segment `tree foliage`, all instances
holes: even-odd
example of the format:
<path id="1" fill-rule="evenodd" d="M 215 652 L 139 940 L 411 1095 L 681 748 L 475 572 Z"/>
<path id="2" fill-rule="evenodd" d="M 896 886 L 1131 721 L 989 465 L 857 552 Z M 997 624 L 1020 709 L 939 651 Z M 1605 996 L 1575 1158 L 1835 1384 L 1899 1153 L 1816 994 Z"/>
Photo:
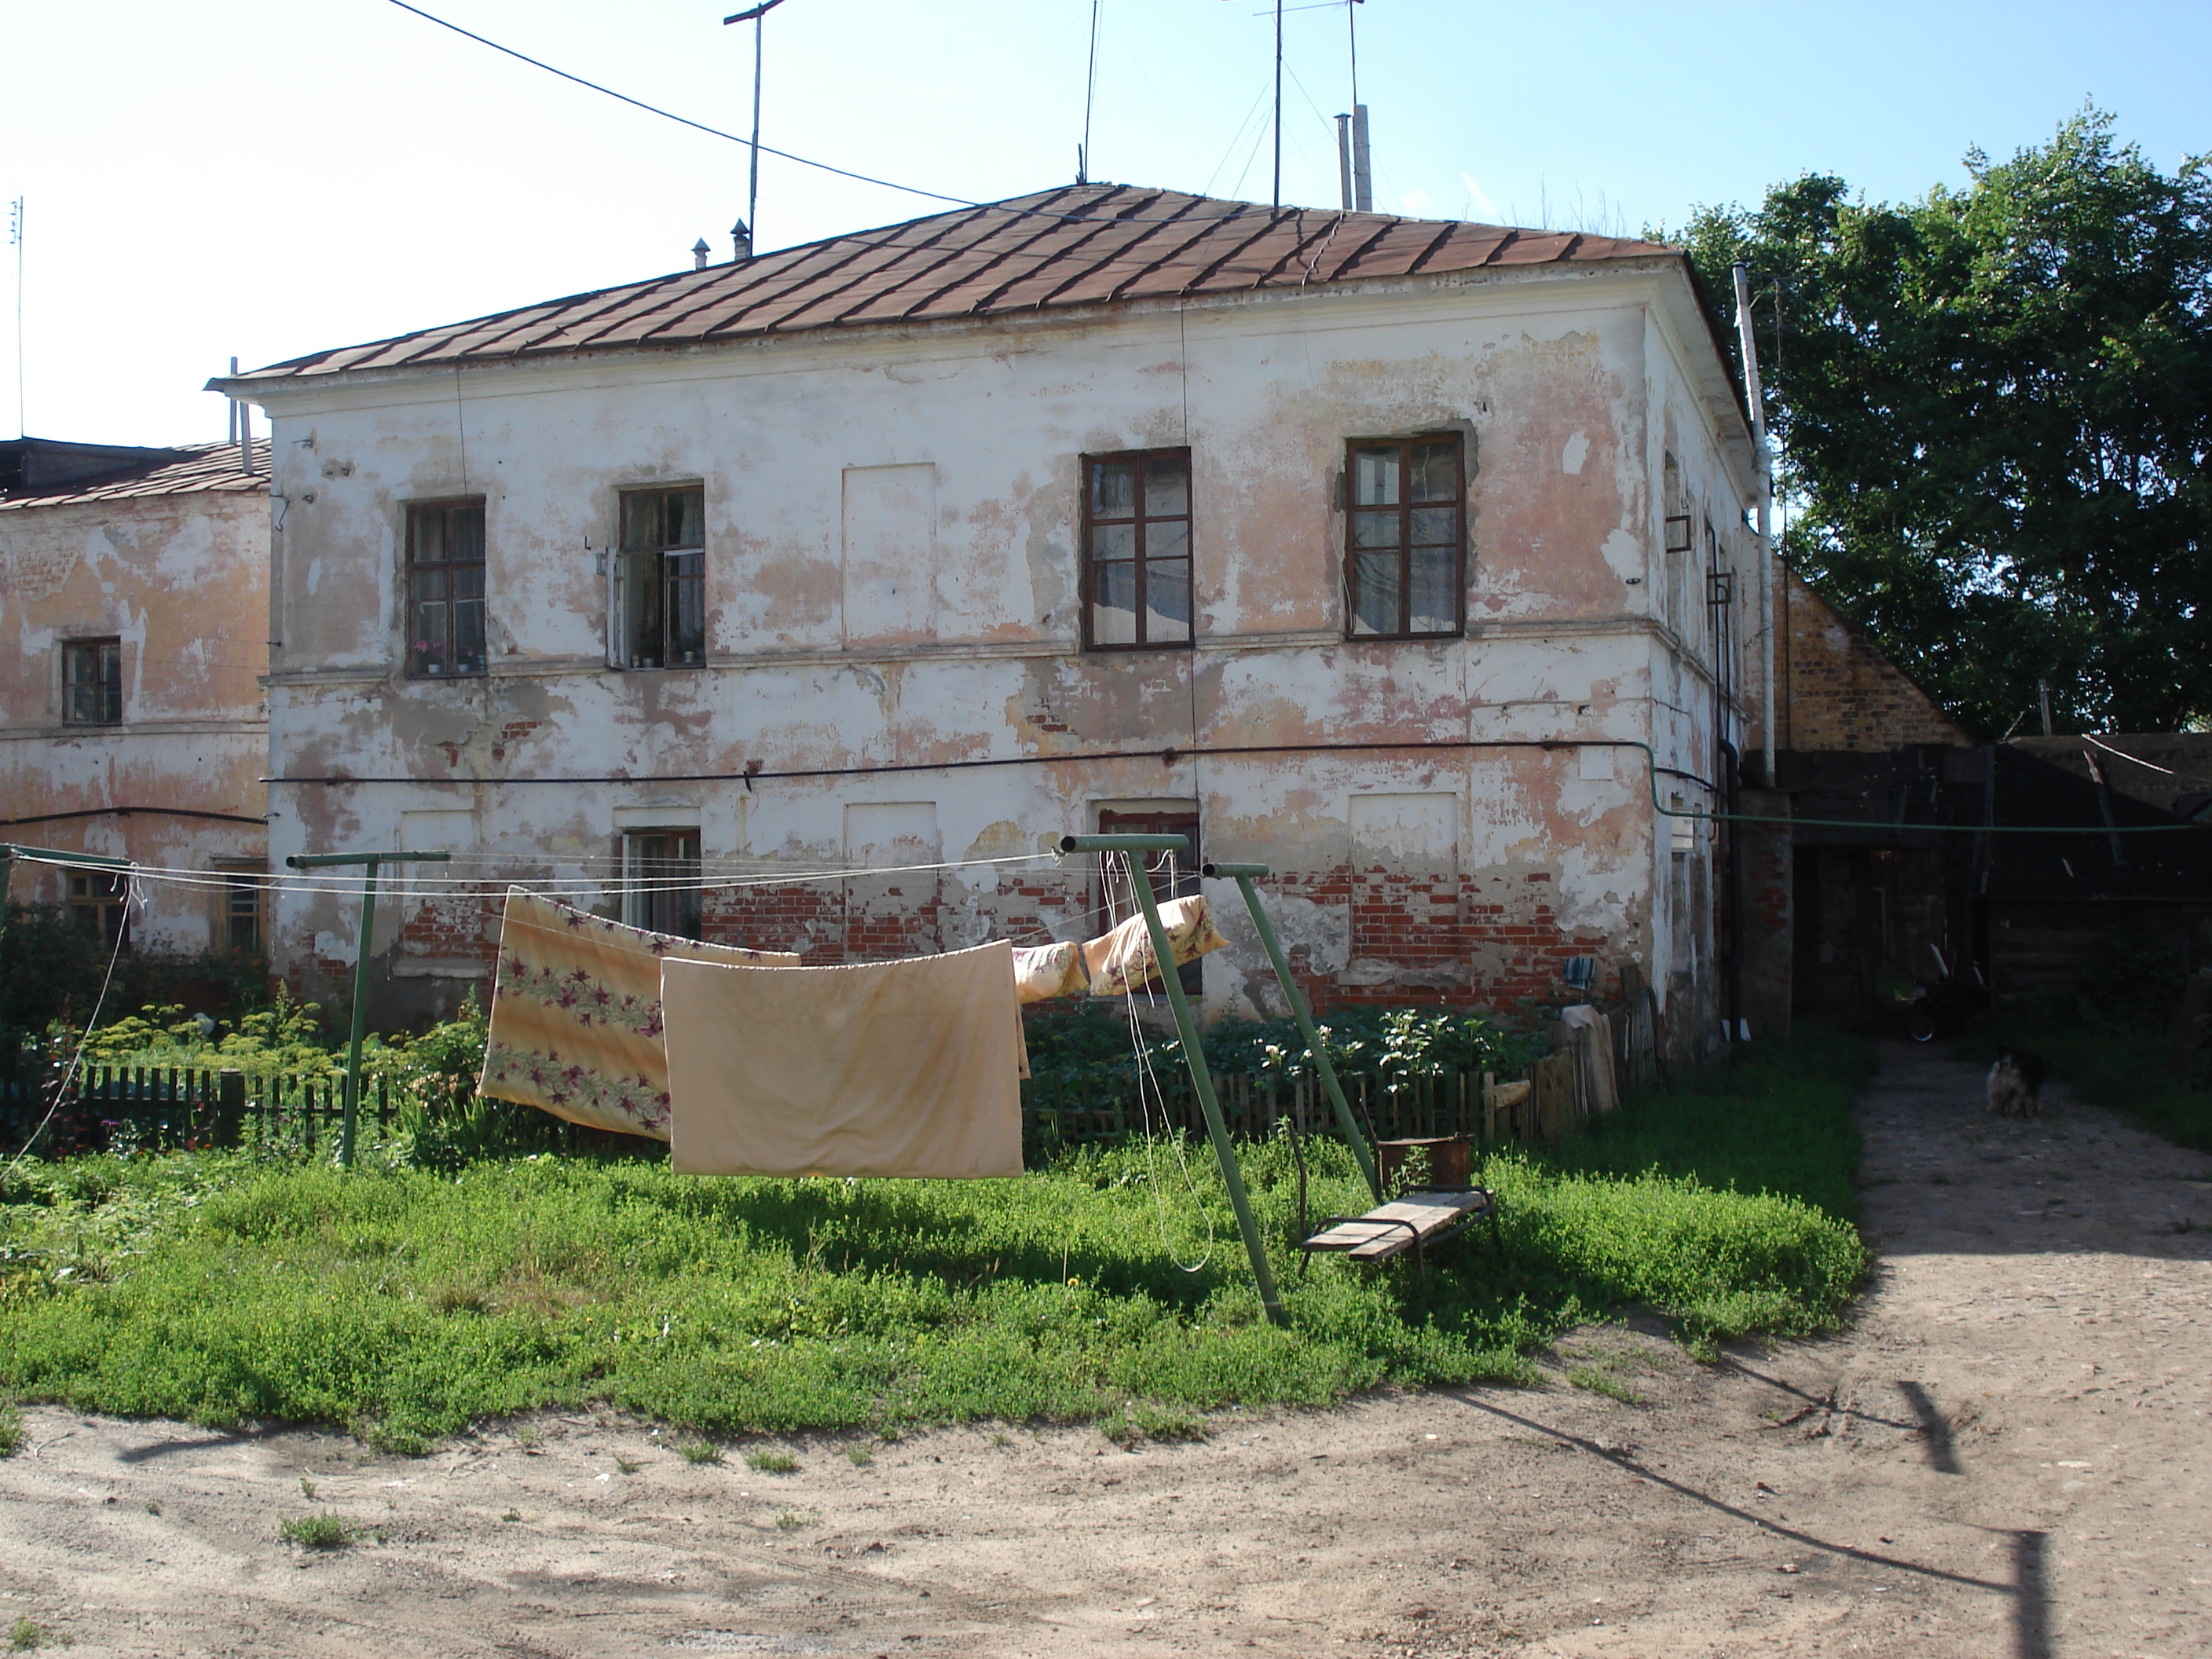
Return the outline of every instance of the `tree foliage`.
<path id="1" fill-rule="evenodd" d="M 1809 174 L 1771 189 L 1761 207 L 1699 210 L 1686 240 L 1712 291 L 1728 293 L 1731 263 L 1750 264 L 1782 487 L 1799 505 L 1784 547 L 1793 563 L 1843 605 L 1887 654 L 1967 726 L 1996 736 L 2017 724 L 2047 679 L 2057 719 L 2075 729 L 2179 730 L 2212 718 L 2212 165 L 2199 156 L 2169 177 L 2114 137 L 2112 117 L 2087 108 L 2043 145 L 1995 164 L 1977 149 L 1966 158 L 1969 184 L 1899 205 L 1856 200 L 1841 178 Z"/>

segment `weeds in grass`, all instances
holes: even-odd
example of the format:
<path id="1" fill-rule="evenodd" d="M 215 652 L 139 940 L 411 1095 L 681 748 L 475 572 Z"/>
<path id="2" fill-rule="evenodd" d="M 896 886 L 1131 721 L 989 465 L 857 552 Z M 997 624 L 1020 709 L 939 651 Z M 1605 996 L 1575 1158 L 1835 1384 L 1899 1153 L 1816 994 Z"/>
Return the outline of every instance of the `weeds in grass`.
<path id="1" fill-rule="evenodd" d="M 779 1529 L 790 1532 L 818 1523 L 822 1517 L 818 1511 L 801 1511 L 787 1509 L 781 1511 L 776 1518 L 775 1524 Z"/>
<path id="2" fill-rule="evenodd" d="M 517 1510 L 511 1508 L 502 1513 L 500 1518 L 504 1522 L 513 1523 L 519 1522 L 523 1519 L 520 1512 Z"/>
<path id="3" fill-rule="evenodd" d="M 0 1406 L 0 1458 L 12 1457 L 20 1450 L 22 1440 L 23 1423 L 20 1411 L 13 1406 Z"/>
<path id="4" fill-rule="evenodd" d="M 351 1542 L 356 1531 L 336 1514 L 326 1511 L 306 1516 L 280 1519 L 276 1530 L 282 1540 L 309 1549 L 322 1550 L 336 1549 Z"/>
<path id="5" fill-rule="evenodd" d="M 1188 1412 L 1161 1408 L 1142 1401 L 1129 1401 L 1117 1407 L 1099 1423 L 1102 1434 L 1116 1443 L 1127 1445 L 1143 1440 L 1168 1442 L 1205 1439 L 1209 1429 L 1204 1417 Z"/>
<path id="6" fill-rule="evenodd" d="M 27 1617 L 18 1617 L 10 1626 L 8 1636 L 8 1645 L 10 1651 L 19 1652 L 33 1651 L 47 1646 L 68 1647 L 73 1645 L 74 1637 L 37 1624 Z"/>
<path id="7" fill-rule="evenodd" d="M 302 1476 L 299 1482 L 302 1496 L 310 1500 L 313 1500 L 317 1495 L 317 1487 L 314 1482 Z"/>
<path id="8" fill-rule="evenodd" d="M 622 1474 L 627 1475 L 636 1474 L 642 1466 L 640 1462 L 617 1456 L 615 1460 L 617 1469 Z"/>
<path id="9" fill-rule="evenodd" d="M 696 1465 L 720 1465 L 725 1460 L 725 1454 L 721 1447 L 710 1440 L 698 1439 L 679 1443 L 676 1449 L 686 1462 Z"/>
<path id="10" fill-rule="evenodd" d="M 797 1459 L 791 1454 L 768 1449 L 756 1449 L 746 1453 L 744 1459 L 747 1467 L 759 1472 L 773 1474 L 788 1474 L 796 1472 L 799 1467 Z"/>
<path id="11" fill-rule="evenodd" d="M 1239 1251 L 1218 1249 L 1199 1273 L 1176 1267 L 1236 1229 L 1211 1159 L 1191 1157 L 1195 1190 L 1170 1200 L 1164 1243 L 1142 1146 L 1084 1147 L 1017 1180 L 934 1183 L 692 1178 L 657 1164 L 538 1156 L 442 1170 L 341 1171 L 216 1152 L 26 1164 L 0 1182 L 0 1390 L 121 1413 L 234 1424 L 246 1416 L 339 1423 L 387 1449 L 418 1450 L 464 1426 L 544 1407 L 634 1412 L 703 1437 L 872 1428 L 885 1444 L 915 1422 L 1083 1420 L 1115 1413 L 1150 1438 L 1231 1404 L 1322 1406 L 1374 1385 L 1534 1380 L 1526 1354 L 1568 1326 L 1637 1306 L 1666 1312 L 1694 1352 L 1753 1331 L 1796 1335 L 1831 1324 L 1855 1289 L 1867 1255 L 1847 1221 L 1856 1152 L 1847 1103 L 1863 1050 L 1812 1037 L 1628 1105 L 1554 1155 L 1508 1151 L 1484 1158 L 1479 1178 L 1501 1194 L 1501 1235 L 1474 1232 L 1418 1276 L 1321 1261 L 1302 1279 L 1278 1243 L 1289 1328 L 1263 1320 Z M 1284 1239 L 1296 1206 L 1299 1172 L 1287 1144 L 1270 1139 L 1239 1149 L 1262 1235 Z M 1342 1146 L 1310 1136 L 1303 1148 L 1310 1214 L 1365 1208 L 1358 1170 Z M 438 1285 L 528 1283 L 544 1291 L 440 1310 Z M 720 1455 L 703 1438 L 678 1447 L 693 1462 Z"/>
<path id="12" fill-rule="evenodd" d="M 857 1468 L 866 1467 L 873 1462 L 873 1449 L 864 1443 L 854 1443 L 845 1447 L 845 1455 L 851 1464 Z"/>
<path id="13" fill-rule="evenodd" d="M 1617 1377 L 1595 1366 L 1581 1365 L 1571 1367 L 1567 1373 L 1567 1380 L 1574 1387 L 1608 1397 L 1625 1404 L 1634 1406 L 1643 1404 L 1643 1396 L 1632 1389 Z"/>
<path id="14" fill-rule="evenodd" d="M 1004 1447 L 1011 1443 L 1009 1436 L 1002 1430 L 994 1432 L 991 1437 L 991 1443 L 997 1447 Z"/>

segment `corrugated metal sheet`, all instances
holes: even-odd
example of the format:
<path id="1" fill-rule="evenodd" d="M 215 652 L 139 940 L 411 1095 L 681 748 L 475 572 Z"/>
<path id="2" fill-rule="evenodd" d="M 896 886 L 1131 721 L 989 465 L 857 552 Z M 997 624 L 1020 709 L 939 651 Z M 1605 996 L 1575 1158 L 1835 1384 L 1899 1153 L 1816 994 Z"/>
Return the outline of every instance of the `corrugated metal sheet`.
<path id="1" fill-rule="evenodd" d="M 0 512 L 78 503 L 206 492 L 265 493 L 269 486 L 270 441 L 258 438 L 252 443 L 253 472 L 240 470 L 237 443 L 230 441 L 197 446 L 179 446 L 182 458 L 137 467 L 42 491 L 16 493 L 0 499 Z"/>
<path id="2" fill-rule="evenodd" d="M 680 346 L 843 326 L 972 319 L 1061 307 L 1281 289 L 1502 266 L 1680 256 L 1679 250 L 1644 241 L 1358 213 L 1285 210 L 1114 184 L 1058 189 L 762 255 L 744 264 L 709 267 L 283 362 L 240 378 L 265 380 L 659 345 Z"/>

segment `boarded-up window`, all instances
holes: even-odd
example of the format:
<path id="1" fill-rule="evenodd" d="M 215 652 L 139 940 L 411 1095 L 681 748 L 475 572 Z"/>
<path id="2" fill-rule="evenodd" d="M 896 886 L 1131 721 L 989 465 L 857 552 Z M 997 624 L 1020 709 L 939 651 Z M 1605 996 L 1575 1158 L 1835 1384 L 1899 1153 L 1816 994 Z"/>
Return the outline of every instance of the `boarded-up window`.
<path id="1" fill-rule="evenodd" d="M 1188 646 L 1192 640 L 1190 457 L 1188 448 L 1085 458 L 1085 644 L 1091 649 L 1129 649 Z"/>
<path id="2" fill-rule="evenodd" d="M 1410 637 L 1458 635 L 1463 614 L 1464 488 L 1461 440 L 1455 434 L 1404 440 L 1353 442 L 1348 451 L 1346 582 L 1351 635 Z"/>

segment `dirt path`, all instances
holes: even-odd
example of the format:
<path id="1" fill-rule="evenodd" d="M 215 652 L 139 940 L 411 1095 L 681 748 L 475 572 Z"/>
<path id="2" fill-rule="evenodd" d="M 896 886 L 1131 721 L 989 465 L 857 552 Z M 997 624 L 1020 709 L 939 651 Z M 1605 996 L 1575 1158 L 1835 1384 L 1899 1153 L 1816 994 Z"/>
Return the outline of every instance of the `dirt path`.
<path id="1" fill-rule="evenodd" d="M 793 1442 L 795 1473 L 689 1464 L 636 1425 L 553 1414 L 414 1460 L 367 1456 L 343 1437 L 295 1432 L 240 1436 L 30 1410 L 24 1451 L 0 1469 L 0 1631 L 21 1617 L 73 1637 L 76 1659 L 113 1654 L 615 1656 L 660 1650 L 836 1656 L 1261 1653 L 1306 1656 L 1880 1654 L 2181 1656 L 2212 1650 L 2212 1164 L 2065 1101 L 2033 1124 L 1986 1120 L 1969 1069 L 1899 1047 L 1866 1097 L 1866 1229 L 1884 1261 L 1858 1320 L 1845 1335 L 1698 1367 L 1647 1334 L 1613 1327 L 1564 1343 L 1544 1389 L 1373 1396 L 1330 1413 L 1224 1415 L 1205 1443 L 1119 1451 L 1091 1431 L 948 1430 L 906 1439 L 855 1465 L 839 1439 Z M 278 1541 L 277 1521 L 327 1509 L 367 1530 L 348 1548 L 313 1553 Z M 1642 1398 L 1633 1405 L 1569 1383 L 1569 1370 Z"/>

